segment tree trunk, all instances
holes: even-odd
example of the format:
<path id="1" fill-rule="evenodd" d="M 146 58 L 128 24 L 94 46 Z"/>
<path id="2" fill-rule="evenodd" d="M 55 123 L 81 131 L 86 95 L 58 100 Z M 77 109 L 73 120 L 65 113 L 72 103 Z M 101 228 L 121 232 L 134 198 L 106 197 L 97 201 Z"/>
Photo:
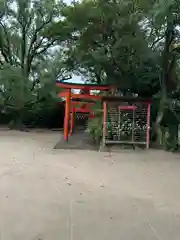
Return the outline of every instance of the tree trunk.
<path id="1" fill-rule="evenodd" d="M 159 106 L 159 107 L 156 119 L 154 126 L 154 130 L 157 137 L 157 144 L 161 144 L 163 139 L 162 140 L 163 133 L 162 135 L 161 123 L 164 116 L 164 112 L 166 108 L 167 98 L 168 98 L 167 94 L 169 82 L 169 76 L 168 72 L 169 68 L 169 60 L 170 50 L 170 46 L 174 39 L 174 23 L 171 21 L 167 21 L 167 27 L 165 35 L 165 40 L 164 49 L 162 55 L 162 67 L 160 79 L 161 83 L 160 101 Z"/>

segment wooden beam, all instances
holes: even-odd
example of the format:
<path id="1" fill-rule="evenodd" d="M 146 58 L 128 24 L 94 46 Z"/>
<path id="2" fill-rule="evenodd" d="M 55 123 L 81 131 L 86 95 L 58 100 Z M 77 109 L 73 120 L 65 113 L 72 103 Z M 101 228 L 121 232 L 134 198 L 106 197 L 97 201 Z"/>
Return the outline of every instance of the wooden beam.
<path id="1" fill-rule="evenodd" d="M 66 101 L 65 110 L 64 125 L 64 140 L 67 141 L 68 141 L 69 124 L 70 116 L 71 99 L 71 89 L 68 89 L 66 93 Z"/>
<path id="2" fill-rule="evenodd" d="M 73 108 L 74 112 L 84 113 L 88 113 L 92 112 L 92 110 L 85 108 L 86 109 L 78 108 L 74 108 L 74 110 Z"/>
<path id="3" fill-rule="evenodd" d="M 83 105 L 92 106 L 96 103 L 95 102 L 91 102 L 77 101 L 73 101 L 72 99 L 71 104 L 74 106 L 76 106 L 81 105 L 79 106 Z"/>
<path id="4" fill-rule="evenodd" d="M 89 99 L 93 100 L 91 99 L 96 100 L 101 100 L 102 98 L 102 96 L 93 95 L 85 94 L 71 94 L 71 98 L 74 99 Z M 60 94 L 59 92 L 59 97 L 65 97 L 66 99 L 67 93 L 68 92 L 61 92 Z"/>
<path id="5" fill-rule="evenodd" d="M 103 85 L 87 84 L 80 84 L 68 83 L 64 83 L 56 82 L 56 86 L 59 87 L 66 89 L 78 89 L 82 90 L 80 89 L 86 90 L 84 89 L 91 90 L 96 90 L 107 91 L 115 87 L 107 85 Z"/>

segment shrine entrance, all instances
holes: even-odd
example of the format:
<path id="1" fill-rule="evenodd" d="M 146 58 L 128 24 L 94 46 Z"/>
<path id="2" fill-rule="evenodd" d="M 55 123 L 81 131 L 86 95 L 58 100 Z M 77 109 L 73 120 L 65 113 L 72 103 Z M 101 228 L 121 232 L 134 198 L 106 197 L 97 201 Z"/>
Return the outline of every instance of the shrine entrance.
<path id="1" fill-rule="evenodd" d="M 84 119 L 82 118 L 92 118 L 94 117 L 93 106 L 96 102 L 102 99 L 102 96 L 95 94 L 93 94 L 93 91 L 106 92 L 110 91 L 113 87 L 108 85 L 86 84 L 76 84 L 63 81 L 57 81 L 55 85 L 59 87 L 64 90 L 59 93 L 59 97 L 65 99 L 65 107 L 64 128 L 64 140 L 68 142 L 69 135 L 70 137 L 73 133 L 75 127 L 76 117 L 82 120 Z M 78 93 L 74 93 L 73 90 L 80 90 L 80 92 Z"/>

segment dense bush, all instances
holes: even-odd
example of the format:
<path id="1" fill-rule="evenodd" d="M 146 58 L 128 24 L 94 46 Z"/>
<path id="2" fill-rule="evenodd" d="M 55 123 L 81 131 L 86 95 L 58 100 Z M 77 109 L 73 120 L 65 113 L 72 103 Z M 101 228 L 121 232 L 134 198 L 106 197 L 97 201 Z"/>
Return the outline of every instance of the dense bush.
<path id="1" fill-rule="evenodd" d="M 23 116 L 21 129 L 22 126 L 28 128 L 34 128 L 38 127 L 43 128 L 63 128 L 64 120 L 64 105 L 56 102 L 50 106 L 49 106 L 43 102 L 40 104 L 35 104 L 30 107 L 25 109 Z M 11 128 L 20 128 L 17 125 L 16 119 L 18 119 L 18 112 L 14 111 L 10 111 L 9 113 L 3 113 L 3 111 L 0 115 L 0 125 L 6 125 L 10 127 Z"/>

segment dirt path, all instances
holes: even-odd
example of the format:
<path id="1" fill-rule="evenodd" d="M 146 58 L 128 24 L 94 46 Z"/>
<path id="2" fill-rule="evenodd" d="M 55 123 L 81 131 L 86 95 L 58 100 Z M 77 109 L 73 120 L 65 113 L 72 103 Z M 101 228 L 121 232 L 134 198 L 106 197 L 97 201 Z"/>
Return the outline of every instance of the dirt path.
<path id="1" fill-rule="evenodd" d="M 7 240 L 93 240 L 119 239 L 132 240 L 147 240 L 160 239 L 167 240 L 171 239 L 176 240 L 180 239 L 180 156 L 158 151 L 122 151 L 122 153 L 113 153 L 110 158 L 107 153 L 67 150 L 53 150 L 53 146 L 58 142 L 60 136 L 58 132 L 37 132 L 26 133 L 11 131 L 0 131 L 0 240 Z"/>

